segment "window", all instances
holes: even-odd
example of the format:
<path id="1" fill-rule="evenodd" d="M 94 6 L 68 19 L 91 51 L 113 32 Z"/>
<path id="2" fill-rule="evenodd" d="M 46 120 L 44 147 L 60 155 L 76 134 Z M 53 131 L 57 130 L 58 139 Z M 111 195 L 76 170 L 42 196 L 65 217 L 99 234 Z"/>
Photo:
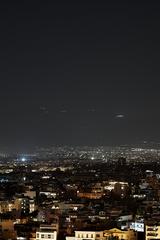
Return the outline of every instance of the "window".
<path id="1" fill-rule="evenodd" d="M 39 234 L 38 233 L 36 237 L 39 238 Z"/>
<path id="2" fill-rule="evenodd" d="M 96 237 L 99 238 L 100 236 L 100 234 L 96 234 Z"/>
<path id="3" fill-rule="evenodd" d="M 41 238 L 44 238 L 44 234 L 41 234 Z"/>
<path id="4" fill-rule="evenodd" d="M 49 233 L 48 236 L 49 240 L 51 237 L 51 235 Z"/>

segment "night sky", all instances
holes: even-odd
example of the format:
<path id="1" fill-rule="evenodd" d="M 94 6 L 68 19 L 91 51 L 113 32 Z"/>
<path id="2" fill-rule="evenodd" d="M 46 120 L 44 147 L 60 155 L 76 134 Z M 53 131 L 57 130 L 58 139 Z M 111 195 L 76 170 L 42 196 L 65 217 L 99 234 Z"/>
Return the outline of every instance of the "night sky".
<path id="1" fill-rule="evenodd" d="M 89 1 L 51 1 L 1 1 L 0 6 L 0 117 L 0 149 L 7 149 L 13 151 L 30 151 L 36 146 L 63 145 L 114 145 L 136 143 L 143 141 L 160 141 L 160 13 L 160 3 L 156 1 L 136 1 Z"/>

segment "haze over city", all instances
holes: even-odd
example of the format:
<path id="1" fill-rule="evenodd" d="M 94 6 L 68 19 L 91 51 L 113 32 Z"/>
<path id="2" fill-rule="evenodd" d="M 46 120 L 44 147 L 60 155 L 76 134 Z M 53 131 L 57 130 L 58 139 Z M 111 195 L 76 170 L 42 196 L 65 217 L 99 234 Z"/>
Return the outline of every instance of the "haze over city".
<path id="1" fill-rule="evenodd" d="M 157 1 L 153 3 L 149 1 L 143 2 L 96 2 L 63 2 L 59 3 L 47 1 L 32 2 L 28 1 L 9 1 L 0 3 L 0 4 L 0 20 L 1 37 L 0 42 L 1 54 L 0 77 L 1 81 L 0 92 L 0 109 L 1 113 L 0 126 L 0 148 L 10 151 L 31 151 L 37 146 L 64 145 L 86 145 L 97 146 L 101 145 L 110 146 L 147 141 L 160 142 L 159 129 L 159 122 L 160 118 L 159 105 L 160 98 L 159 93 L 159 60 L 159 45 L 160 35 L 158 30 L 160 21 L 160 5 Z"/>

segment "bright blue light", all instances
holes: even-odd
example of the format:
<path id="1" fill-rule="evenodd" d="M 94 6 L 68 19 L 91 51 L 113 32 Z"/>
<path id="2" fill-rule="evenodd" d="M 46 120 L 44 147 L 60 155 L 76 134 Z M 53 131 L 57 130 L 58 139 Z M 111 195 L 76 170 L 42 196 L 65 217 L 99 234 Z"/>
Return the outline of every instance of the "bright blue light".
<path id="1" fill-rule="evenodd" d="M 25 160 L 27 159 L 23 157 L 21 160 L 23 162 L 27 161 Z"/>

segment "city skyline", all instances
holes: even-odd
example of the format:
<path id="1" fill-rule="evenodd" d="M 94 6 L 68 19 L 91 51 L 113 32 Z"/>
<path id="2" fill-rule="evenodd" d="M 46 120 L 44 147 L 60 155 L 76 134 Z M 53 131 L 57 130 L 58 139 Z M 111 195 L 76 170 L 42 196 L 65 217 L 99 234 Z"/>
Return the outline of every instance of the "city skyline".
<path id="1" fill-rule="evenodd" d="M 9 1 L 0 4 L 1 19 L 0 23 L 1 35 L 0 43 L 1 49 L 1 66 L 0 77 L 1 81 L 0 94 L 0 107 L 1 111 L 0 130 L 1 135 L 0 142 L 0 148 L 12 151 L 31 151 L 37 146 L 60 145 L 89 145 L 93 146 L 102 145 L 111 146 L 151 141 L 160 142 L 159 127 L 160 114 L 159 109 L 160 98 L 159 93 L 159 78 L 160 74 L 159 67 L 159 45 L 160 35 L 158 31 L 160 22 L 159 10 L 160 4 L 155 2 L 123 3 L 116 1 L 112 3 L 104 3 L 95 1 L 91 3 L 63 3 L 59 4 L 47 2 L 31 3 L 27 2 L 15 3 Z"/>

